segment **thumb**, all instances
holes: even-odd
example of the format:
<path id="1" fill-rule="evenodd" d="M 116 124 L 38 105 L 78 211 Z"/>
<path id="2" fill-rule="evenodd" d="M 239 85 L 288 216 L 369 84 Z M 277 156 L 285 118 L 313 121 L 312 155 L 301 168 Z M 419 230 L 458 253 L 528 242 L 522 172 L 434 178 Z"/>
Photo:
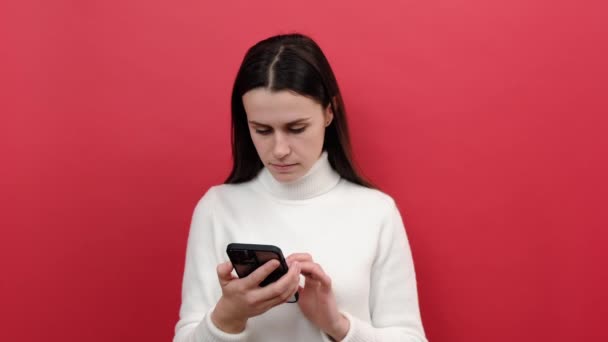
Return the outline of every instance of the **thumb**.
<path id="1" fill-rule="evenodd" d="M 216 271 L 217 269 L 217 274 L 219 282 L 222 287 L 226 285 L 234 278 L 231 273 L 233 269 L 233 264 L 229 261 L 228 261 L 218 265 Z"/>

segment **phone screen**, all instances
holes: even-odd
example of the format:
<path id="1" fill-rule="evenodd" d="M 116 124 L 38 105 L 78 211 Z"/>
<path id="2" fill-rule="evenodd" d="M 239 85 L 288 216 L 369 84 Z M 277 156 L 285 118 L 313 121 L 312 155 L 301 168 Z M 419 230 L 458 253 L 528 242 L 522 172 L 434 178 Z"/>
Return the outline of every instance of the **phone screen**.
<path id="1" fill-rule="evenodd" d="M 246 277 L 258 268 L 270 260 L 275 259 L 280 261 L 280 266 L 276 269 L 261 282 L 260 286 L 266 286 L 276 281 L 288 272 L 288 268 L 281 251 L 278 247 L 267 245 L 230 244 L 227 249 L 228 255 L 240 279 Z M 291 298 L 289 302 L 296 302 L 298 298 L 297 294 Z"/>
<path id="2" fill-rule="evenodd" d="M 281 257 L 277 253 L 268 251 L 249 250 L 245 249 L 243 250 L 235 250 L 231 251 L 231 260 L 240 278 L 245 277 L 267 262 L 273 259 L 281 261 Z M 287 273 L 287 269 L 285 268 L 283 262 L 281 265 L 270 274 L 260 285 L 265 286 L 277 280 L 282 276 Z"/>

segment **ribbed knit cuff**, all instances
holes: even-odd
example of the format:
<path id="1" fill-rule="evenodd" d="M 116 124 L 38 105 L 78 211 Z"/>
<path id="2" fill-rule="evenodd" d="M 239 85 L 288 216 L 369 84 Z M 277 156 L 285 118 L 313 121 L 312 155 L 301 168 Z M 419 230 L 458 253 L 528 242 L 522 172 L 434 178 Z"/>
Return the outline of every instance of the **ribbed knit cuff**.
<path id="1" fill-rule="evenodd" d="M 207 312 L 204 319 L 195 330 L 195 341 L 208 342 L 244 342 L 248 340 L 249 333 L 247 328 L 242 332 L 237 334 L 233 334 L 227 333 L 221 330 L 215 326 L 211 319 L 211 315 L 214 308 L 213 308 Z"/>
<path id="2" fill-rule="evenodd" d="M 373 327 L 369 324 L 358 319 L 346 312 L 340 311 L 350 322 L 350 326 L 349 330 L 344 338 L 340 341 L 334 341 L 326 334 L 322 332 L 323 342 L 364 342 L 373 341 L 374 339 Z"/>

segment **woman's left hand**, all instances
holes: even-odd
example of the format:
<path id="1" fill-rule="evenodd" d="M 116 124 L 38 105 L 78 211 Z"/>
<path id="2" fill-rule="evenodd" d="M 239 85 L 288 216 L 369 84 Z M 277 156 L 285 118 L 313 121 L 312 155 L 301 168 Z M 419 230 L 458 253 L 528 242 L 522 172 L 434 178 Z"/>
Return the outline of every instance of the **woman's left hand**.
<path id="1" fill-rule="evenodd" d="M 299 297 L 298 304 L 302 312 L 308 320 L 336 341 L 341 341 L 346 335 L 350 327 L 349 321 L 338 311 L 336 302 L 331 283 L 331 279 L 323 270 L 320 265 L 314 262 L 310 254 L 302 253 L 294 253 L 288 257 L 286 261 L 290 265 L 297 260 L 301 268 L 301 274 L 305 276 L 305 287 L 299 287 Z"/>

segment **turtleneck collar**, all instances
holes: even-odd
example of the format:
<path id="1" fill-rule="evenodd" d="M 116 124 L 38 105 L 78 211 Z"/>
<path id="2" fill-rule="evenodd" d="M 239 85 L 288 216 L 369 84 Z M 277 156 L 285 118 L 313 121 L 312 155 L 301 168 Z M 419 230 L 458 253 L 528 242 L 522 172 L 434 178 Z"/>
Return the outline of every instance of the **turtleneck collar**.
<path id="1" fill-rule="evenodd" d="M 323 194 L 327 192 L 337 185 L 340 179 L 340 175 L 332 168 L 328 160 L 328 156 L 327 151 L 323 151 L 320 157 L 306 174 L 296 180 L 289 182 L 280 182 L 276 180 L 267 167 L 263 168 L 256 179 L 266 190 L 276 197 L 287 200 L 303 200 L 312 198 Z"/>

